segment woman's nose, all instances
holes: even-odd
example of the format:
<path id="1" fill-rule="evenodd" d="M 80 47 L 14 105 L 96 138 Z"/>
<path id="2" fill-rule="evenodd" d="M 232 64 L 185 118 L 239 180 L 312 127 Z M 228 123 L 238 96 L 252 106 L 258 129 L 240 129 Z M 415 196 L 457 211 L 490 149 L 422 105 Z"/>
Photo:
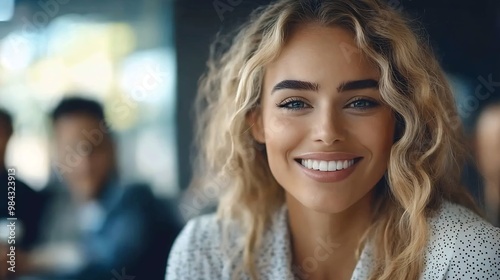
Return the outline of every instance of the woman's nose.
<path id="1" fill-rule="evenodd" d="M 346 139 L 345 121 L 342 118 L 341 114 L 336 112 L 332 109 L 328 109 L 318 115 L 317 123 L 313 124 L 315 128 L 314 133 L 314 138 L 315 142 L 322 142 L 327 145 L 333 144 L 334 142 L 343 141 Z"/>

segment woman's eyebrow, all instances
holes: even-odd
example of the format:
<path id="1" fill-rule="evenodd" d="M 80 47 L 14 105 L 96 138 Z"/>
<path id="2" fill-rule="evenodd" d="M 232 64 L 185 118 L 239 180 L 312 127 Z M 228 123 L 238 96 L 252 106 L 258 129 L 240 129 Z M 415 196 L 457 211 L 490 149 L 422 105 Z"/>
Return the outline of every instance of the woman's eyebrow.
<path id="1" fill-rule="evenodd" d="M 283 80 L 275 85 L 272 90 L 271 93 L 273 93 L 278 90 L 287 89 L 297 90 L 318 91 L 319 87 L 320 86 L 316 83 L 309 82 L 305 81 L 295 80 Z"/>
<path id="2" fill-rule="evenodd" d="M 285 89 L 300 90 L 314 91 L 318 91 L 319 85 L 315 83 L 305 81 L 295 80 L 283 80 L 275 85 L 270 93 L 274 93 L 276 91 Z M 379 85 L 377 80 L 372 79 L 365 79 L 361 80 L 358 80 L 342 82 L 337 88 L 338 93 L 353 90 L 357 90 L 371 88 L 378 88 Z"/>
<path id="3" fill-rule="evenodd" d="M 343 82 L 336 88 L 339 93 L 342 92 L 353 90 L 357 90 L 371 88 L 378 88 L 379 85 L 377 80 L 372 79 L 366 79 L 362 80 L 358 80 Z"/>

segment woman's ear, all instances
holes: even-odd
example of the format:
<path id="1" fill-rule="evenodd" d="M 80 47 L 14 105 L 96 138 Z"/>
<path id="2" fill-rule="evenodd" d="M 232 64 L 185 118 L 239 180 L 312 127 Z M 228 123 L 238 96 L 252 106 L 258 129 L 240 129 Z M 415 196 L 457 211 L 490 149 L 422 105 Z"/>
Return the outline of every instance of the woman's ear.
<path id="1" fill-rule="evenodd" d="M 265 143 L 265 136 L 262 117 L 261 110 L 260 108 L 255 108 L 248 113 L 246 117 L 247 124 L 249 125 L 251 132 L 253 137 L 258 143 L 263 144 Z"/>

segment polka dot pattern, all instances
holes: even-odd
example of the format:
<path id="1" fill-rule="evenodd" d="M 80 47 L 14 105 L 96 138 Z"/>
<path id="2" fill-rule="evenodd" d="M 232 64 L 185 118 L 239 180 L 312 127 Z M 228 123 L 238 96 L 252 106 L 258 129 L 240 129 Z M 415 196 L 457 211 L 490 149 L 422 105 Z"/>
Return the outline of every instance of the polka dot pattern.
<path id="1" fill-rule="evenodd" d="M 430 237 L 424 261 L 425 266 L 421 279 L 426 280 L 441 279 L 445 280 L 480 279 L 500 279 L 500 229 L 492 226 L 467 209 L 449 202 L 445 202 L 438 213 L 433 217 L 429 219 Z M 213 214 L 202 216 L 189 221 L 177 239 L 172 249 L 168 262 L 166 280 L 237 279 L 250 279 L 248 275 L 239 270 L 243 258 L 241 232 L 237 227 L 233 226 L 228 237 L 223 239 L 221 228 L 223 224 Z M 260 279 L 291 280 L 306 278 L 303 271 L 291 265 L 291 255 L 290 240 L 287 223 L 287 210 L 284 205 L 275 215 L 271 226 L 265 234 L 262 247 L 258 255 L 256 267 Z M 367 244 L 363 250 L 352 276 L 352 280 L 367 280 L 373 265 L 373 249 L 371 244 Z"/>

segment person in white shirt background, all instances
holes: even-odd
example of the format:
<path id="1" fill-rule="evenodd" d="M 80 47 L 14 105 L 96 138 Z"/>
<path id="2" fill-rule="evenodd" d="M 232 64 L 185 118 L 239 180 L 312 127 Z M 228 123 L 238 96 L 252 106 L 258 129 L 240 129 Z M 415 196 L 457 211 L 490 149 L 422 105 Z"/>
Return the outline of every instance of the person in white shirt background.
<path id="1" fill-rule="evenodd" d="M 166 279 L 464 279 L 474 277 L 489 279 L 500 279 L 500 230 L 483 220 L 472 199 L 459 182 L 466 151 L 461 125 L 453 125 L 458 118 L 451 90 L 440 66 L 424 39 L 418 36 L 401 14 L 380 1 L 372 0 L 300 1 L 282 0 L 257 11 L 234 39 L 229 50 L 214 53 L 200 87 L 199 97 L 198 142 L 201 152 L 194 182 L 200 189 L 216 187 L 221 193 L 217 214 L 204 216 L 191 220 L 177 239 L 169 258 Z"/>
<path id="2" fill-rule="evenodd" d="M 489 220 L 496 226 L 500 226 L 500 95 L 497 94 L 491 98 L 490 102 L 481 109 L 478 115 L 474 135 L 474 146 L 476 162 L 477 166 L 482 178 L 484 187 L 484 198 L 486 213 Z"/>

